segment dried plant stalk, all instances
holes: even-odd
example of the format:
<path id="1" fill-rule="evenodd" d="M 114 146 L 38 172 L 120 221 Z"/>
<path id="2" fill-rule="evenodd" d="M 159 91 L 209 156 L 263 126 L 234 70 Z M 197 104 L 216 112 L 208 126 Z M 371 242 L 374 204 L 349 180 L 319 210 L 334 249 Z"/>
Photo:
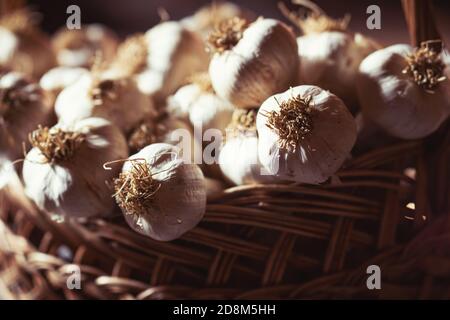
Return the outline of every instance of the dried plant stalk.
<path id="1" fill-rule="evenodd" d="M 212 51 L 221 53 L 228 50 L 232 49 L 239 41 L 243 37 L 243 33 L 248 26 L 249 26 L 249 22 L 245 19 L 234 17 L 234 18 L 222 21 L 218 24 L 213 32 L 209 35 L 208 40 L 209 46 Z"/>
<path id="2" fill-rule="evenodd" d="M 130 150 L 138 151 L 149 145 L 157 142 L 161 137 L 167 133 L 168 129 L 164 122 L 168 115 L 164 113 L 155 119 L 145 121 L 140 124 L 131 134 L 128 140 L 128 143 Z"/>
<path id="3" fill-rule="evenodd" d="M 302 97 L 298 96 L 290 98 L 290 99 L 279 104 L 280 110 L 278 111 L 273 111 L 265 115 L 267 118 L 267 126 L 278 133 L 280 147 L 290 152 L 295 152 L 299 143 L 307 137 L 313 130 L 313 120 L 312 109 L 310 105 L 312 98 L 311 96 Z"/>
<path id="4" fill-rule="evenodd" d="M 62 161 L 70 159 L 73 157 L 76 151 L 85 140 L 86 136 L 82 133 L 76 132 L 65 131 L 59 128 L 51 128 L 38 126 L 38 128 L 29 135 L 29 140 L 32 146 L 38 148 L 49 162 Z"/>
<path id="5" fill-rule="evenodd" d="M 148 46 L 146 45 L 145 36 L 142 34 L 138 34 L 128 38 L 122 43 L 118 49 L 117 54 L 115 59 L 112 63 L 112 68 L 116 68 L 122 71 L 124 76 L 129 76 L 137 73 L 143 70 L 147 64 L 148 50 Z"/>

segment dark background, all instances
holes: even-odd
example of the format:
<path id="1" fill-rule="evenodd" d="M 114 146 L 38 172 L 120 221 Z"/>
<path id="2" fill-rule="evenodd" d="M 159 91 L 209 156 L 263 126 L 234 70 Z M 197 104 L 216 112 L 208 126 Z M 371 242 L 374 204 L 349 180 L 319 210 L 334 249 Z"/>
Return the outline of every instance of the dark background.
<path id="1" fill-rule="evenodd" d="M 197 9 L 211 1 L 205 0 L 124 0 L 117 1 L 97 0 L 85 0 L 73 1 L 60 0 L 56 1 L 42 0 L 31 0 L 30 3 L 43 14 L 42 26 L 49 32 L 53 32 L 59 27 L 65 24 L 67 18 L 66 9 L 70 4 L 76 4 L 80 6 L 82 23 L 88 23 L 95 22 L 104 24 L 112 28 L 122 36 L 128 34 L 146 30 L 160 21 L 157 12 L 157 7 L 164 7 L 170 15 L 171 19 L 178 19 L 191 14 Z M 397 42 L 408 42 L 408 35 L 400 0 L 348 0 L 344 1 L 334 0 L 316 0 L 315 2 L 320 6 L 331 16 L 336 18 L 341 17 L 346 13 L 350 13 L 352 18 L 350 28 L 355 31 L 360 31 L 378 40 L 387 45 Z M 234 2 L 260 15 L 283 19 L 277 7 L 278 0 L 244 0 Z M 434 0 L 436 17 L 440 31 L 448 44 L 450 40 L 450 0 Z M 382 30 L 367 30 L 366 25 L 366 9 L 370 4 L 375 4 L 381 7 L 381 14 Z"/>

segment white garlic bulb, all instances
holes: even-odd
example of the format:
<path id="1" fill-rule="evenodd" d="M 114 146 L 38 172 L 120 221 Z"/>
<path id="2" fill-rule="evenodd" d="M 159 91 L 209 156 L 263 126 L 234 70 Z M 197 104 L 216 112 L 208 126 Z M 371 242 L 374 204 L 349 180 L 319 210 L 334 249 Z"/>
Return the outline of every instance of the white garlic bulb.
<path id="1" fill-rule="evenodd" d="M 93 217 L 110 215 L 114 207 L 114 201 L 111 197 L 111 190 L 107 184 L 118 174 L 120 170 L 105 171 L 102 167 L 104 163 L 113 159 L 127 158 L 128 151 L 125 139 L 120 130 L 105 119 L 97 118 L 88 118 L 69 126 L 59 124 L 49 129 L 40 127 L 31 134 L 30 141 L 33 147 L 26 156 L 23 167 L 23 176 L 26 194 L 36 203 L 38 207 L 52 214 L 63 217 Z"/>
<path id="2" fill-rule="evenodd" d="M 49 39 L 37 28 L 36 18 L 34 14 L 25 9 L 21 9 L 5 15 L 0 20 L 0 38 L 1 42 L 0 51 L 0 67 L 6 67 L 33 77 L 39 77 L 55 64 L 55 58 L 52 52 Z"/>
<path id="3" fill-rule="evenodd" d="M 234 108 L 229 102 L 217 96 L 214 91 L 207 73 L 202 73 L 193 76 L 190 84 L 184 86 L 177 90 L 175 94 L 168 99 L 168 111 L 181 119 L 188 119 L 193 126 L 201 127 L 203 131 L 210 129 L 215 129 L 220 130 L 224 133 L 225 128 L 230 122 Z"/>
<path id="4" fill-rule="evenodd" d="M 295 2 L 313 11 L 305 18 L 301 18 L 290 12 L 283 6 L 284 12 L 299 28 L 304 34 L 297 38 L 298 52 L 300 60 L 299 79 L 299 84 L 315 85 L 330 91 L 340 97 L 353 112 L 357 106 L 356 79 L 359 65 L 366 56 L 381 47 L 375 41 L 359 33 L 351 33 L 347 27 L 349 21 L 348 16 L 340 20 L 335 20 L 327 16 L 317 5 L 305 0 Z"/>
<path id="5" fill-rule="evenodd" d="M 117 72 L 135 76 L 139 89 L 147 95 L 152 95 L 158 102 L 163 101 L 185 83 L 186 79 L 191 75 L 198 72 L 206 71 L 209 63 L 209 57 L 205 50 L 203 42 L 199 36 L 193 32 L 183 27 L 180 23 L 172 21 L 167 21 L 159 24 L 149 30 L 143 35 L 139 35 L 132 37 L 127 40 L 120 46 L 117 58 L 112 67 Z"/>
<path id="6" fill-rule="evenodd" d="M 130 227 L 139 233 L 161 241 L 168 241 L 176 239 L 196 226 L 202 218 L 205 212 L 206 202 L 206 192 L 203 174 L 197 165 L 184 163 L 177 147 L 162 142 L 148 146 L 129 158 L 129 161 L 125 162 L 121 173 L 114 183 L 116 192 L 115 199 L 122 210 L 126 220 Z"/>
<path id="7" fill-rule="evenodd" d="M 335 95 L 318 87 L 305 85 L 292 88 L 283 93 L 274 95 L 266 100 L 259 109 L 257 120 L 257 128 L 259 139 L 259 159 L 268 171 L 280 178 L 297 182 L 317 184 L 325 181 L 339 169 L 350 152 L 356 140 L 356 125 L 352 116 L 343 102 Z"/>
<path id="8" fill-rule="evenodd" d="M 39 82 L 41 88 L 51 96 L 53 101 L 55 100 L 57 95 L 65 88 L 78 80 L 82 76 L 89 73 L 88 69 L 76 67 L 63 67 L 56 67 L 51 69 L 42 76 Z"/>
<path id="9" fill-rule="evenodd" d="M 14 160 L 22 154 L 22 143 L 25 143 L 30 132 L 35 129 L 37 125 L 48 125 L 52 119 L 52 108 L 45 99 L 42 91 L 37 84 L 30 81 L 27 77 L 20 73 L 16 72 L 11 72 L 0 76 L 0 154 L 4 154 L 11 159 Z"/>
<path id="10" fill-rule="evenodd" d="M 136 84 L 132 79 L 126 78 L 106 78 L 101 75 L 91 74 L 84 74 L 78 80 L 61 91 L 56 100 L 55 105 L 55 111 L 60 121 L 64 123 L 72 123 L 81 119 L 92 117 L 102 117 L 112 122 L 125 132 L 128 132 L 144 119 L 149 116 L 151 116 L 155 113 L 153 103 L 151 99 L 138 90 Z"/>
<path id="11" fill-rule="evenodd" d="M 103 61 L 110 62 L 115 55 L 118 44 L 118 40 L 113 31 L 99 24 L 91 24 L 89 25 L 84 25 L 79 29 L 68 29 L 65 27 L 58 31 L 52 39 L 53 48 L 56 53 L 57 62 L 60 66 L 75 67 L 90 67 L 95 61 L 94 56 L 100 52 Z"/>
<path id="12" fill-rule="evenodd" d="M 441 61 L 438 53 L 424 44 L 420 49 L 414 50 L 410 45 L 394 45 L 371 54 L 361 63 L 357 85 L 362 110 L 365 116 L 392 136 L 405 139 L 413 139 L 425 137 L 437 129 L 450 113 L 450 68 Z"/>
<path id="13" fill-rule="evenodd" d="M 244 20 L 235 18 L 221 23 L 216 31 L 210 35 L 209 40 L 211 47 L 215 51 L 209 67 L 209 72 L 214 90 L 221 97 L 231 102 L 234 106 L 242 108 L 253 108 L 261 104 L 267 97 L 288 87 L 297 81 L 299 62 L 295 37 L 291 30 L 282 22 L 272 19 L 259 19 L 249 24 Z"/>
<path id="14" fill-rule="evenodd" d="M 237 109 L 233 115 L 233 119 L 226 130 L 226 139 L 221 147 L 219 157 L 219 166 L 224 176 L 235 185 L 239 185 L 256 183 L 273 182 L 275 177 L 266 171 L 261 164 L 258 157 L 258 138 L 256 130 L 256 122 L 257 110 L 252 109 L 250 110 Z"/>

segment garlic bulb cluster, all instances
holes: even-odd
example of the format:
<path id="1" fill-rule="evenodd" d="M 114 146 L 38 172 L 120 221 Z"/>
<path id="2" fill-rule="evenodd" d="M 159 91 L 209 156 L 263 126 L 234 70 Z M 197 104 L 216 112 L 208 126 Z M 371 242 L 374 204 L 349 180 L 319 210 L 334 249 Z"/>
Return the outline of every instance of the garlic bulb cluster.
<path id="1" fill-rule="evenodd" d="M 14 160 L 22 154 L 22 143 L 26 142 L 29 132 L 35 129 L 38 124 L 48 125 L 52 119 L 52 107 L 47 104 L 42 91 L 37 84 L 31 81 L 21 73 L 15 72 L 10 72 L 0 76 L 0 153 Z"/>
<path id="2" fill-rule="evenodd" d="M 203 174 L 197 165 L 184 163 L 177 147 L 162 142 L 148 146 L 132 156 L 124 164 L 122 172 L 114 182 L 115 188 L 115 198 L 117 203 L 122 210 L 126 220 L 132 229 L 155 240 L 168 241 L 176 239 L 196 226 L 202 218 L 205 212 L 206 202 L 206 190 Z"/>
<path id="3" fill-rule="evenodd" d="M 350 152 L 356 140 L 356 126 L 355 121 L 345 105 L 337 96 L 316 86 L 304 86 L 293 87 L 283 93 L 274 95 L 266 100 L 259 109 L 256 123 L 259 139 L 259 159 L 266 169 L 271 173 L 282 179 L 305 183 L 317 184 L 325 181 L 339 169 Z"/>
<path id="4" fill-rule="evenodd" d="M 46 71 L 55 65 L 55 59 L 52 52 L 49 39 L 41 32 L 37 29 L 36 16 L 24 8 L 13 12 L 4 16 L 0 20 L 0 37 L 1 41 L 0 52 L 0 67 L 3 67 L 20 72 L 33 77 L 39 77 Z"/>
<path id="5" fill-rule="evenodd" d="M 94 58 L 96 54 L 100 54 L 103 61 L 110 62 L 115 55 L 118 44 L 117 36 L 110 30 L 104 26 L 97 24 L 91 24 L 89 25 L 84 25 L 79 29 L 69 29 L 65 27 L 58 31 L 52 39 L 52 45 L 56 55 L 57 62 L 60 66 L 75 67 L 90 67 L 94 62 Z"/>
<path id="6" fill-rule="evenodd" d="M 152 100 L 141 92 L 134 81 L 129 78 L 105 78 L 102 73 L 98 74 L 94 73 L 84 74 L 73 83 L 60 92 L 56 100 L 55 105 L 55 111 L 60 121 L 64 123 L 73 123 L 81 119 L 92 117 L 102 117 L 114 123 L 124 132 L 128 132 L 145 118 L 154 115 L 155 112 Z"/>
<path id="7" fill-rule="evenodd" d="M 209 72 L 214 90 L 217 94 L 237 107 L 244 108 L 253 108 L 261 104 L 267 97 L 288 87 L 297 81 L 298 74 L 298 61 L 297 46 L 294 35 L 286 25 L 279 21 L 272 19 L 265 19 L 261 18 L 250 24 L 245 20 L 236 18 L 222 22 L 209 38 L 211 48 L 215 51 L 209 67 Z"/>
<path id="8" fill-rule="evenodd" d="M 98 118 L 88 118 L 69 126 L 59 124 L 51 128 L 40 127 L 30 135 L 30 142 L 33 147 L 26 156 L 23 167 L 23 178 L 25 185 L 25 192 L 36 204 L 39 208 L 57 216 L 66 217 L 96 217 L 110 214 L 114 206 L 114 201 L 111 197 L 111 190 L 106 183 L 118 175 L 120 170 L 105 171 L 102 167 L 104 163 L 113 159 L 127 158 L 128 154 L 126 141 L 119 129 L 104 119 Z"/>
<path id="9" fill-rule="evenodd" d="M 320 8 L 308 1 L 297 1 L 312 10 L 311 14 L 306 18 L 300 18 L 291 12 L 284 9 L 285 13 L 299 28 L 304 34 L 297 38 L 298 54 L 300 59 L 299 84 L 315 85 L 330 91 L 340 97 L 353 112 L 356 108 L 357 102 L 357 95 L 355 87 L 359 64 L 370 53 L 380 48 L 379 44 L 359 33 L 351 33 L 347 27 L 349 21 L 348 17 L 339 20 L 335 20 L 327 16 Z"/>
<path id="10" fill-rule="evenodd" d="M 450 114 L 450 68 L 441 61 L 440 54 L 426 43 L 420 48 L 414 50 L 410 45 L 394 45 L 375 52 L 368 56 L 361 64 L 357 84 L 358 93 L 364 115 L 389 134 L 396 137 L 406 139 L 413 139 L 425 137 L 437 129 Z"/>
<path id="11" fill-rule="evenodd" d="M 183 27 L 180 23 L 172 21 L 167 21 L 159 24 L 149 30 L 143 35 L 137 35 L 130 38 L 121 45 L 118 55 L 111 68 L 116 73 L 123 73 L 135 76 L 139 89 L 147 95 L 153 96 L 156 101 L 163 101 L 184 83 L 189 76 L 197 72 L 206 71 L 209 62 L 209 58 L 205 50 L 203 42 L 199 36 L 193 32 Z"/>
<path id="12" fill-rule="evenodd" d="M 234 108 L 232 104 L 216 95 L 212 87 L 211 82 L 207 73 L 195 74 L 190 80 L 190 83 L 178 89 L 176 93 L 168 99 L 168 111 L 180 118 L 188 120 L 193 126 L 201 127 L 203 131 L 210 129 L 217 129 L 224 132 L 231 119 Z"/>
<path id="13" fill-rule="evenodd" d="M 274 177 L 265 171 L 258 158 L 258 137 L 256 129 L 256 124 L 257 110 L 253 109 L 248 110 L 244 109 L 236 109 L 233 114 L 233 118 L 226 130 L 226 139 L 221 147 L 219 157 L 219 166 L 224 176 L 231 182 L 236 185 L 270 182 L 274 181 Z"/>

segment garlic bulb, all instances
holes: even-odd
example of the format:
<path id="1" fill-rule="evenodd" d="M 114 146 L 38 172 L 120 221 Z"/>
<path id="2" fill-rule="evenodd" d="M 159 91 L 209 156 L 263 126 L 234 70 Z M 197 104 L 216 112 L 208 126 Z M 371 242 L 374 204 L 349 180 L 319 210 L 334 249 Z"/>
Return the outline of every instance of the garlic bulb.
<path id="1" fill-rule="evenodd" d="M 182 87 L 172 96 L 168 100 L 168 111 L 173 114 L 182 119 L 188 118 L 190 122 L 193 126 L 201 126 L 203 131 L 213 128 L 223 132 L 230 121 L 234 108 L 229 102 L 217 96 L 214 91 L 207 73 L 195 74 L 191 79 L 191 83 Z"/>
<path id="2" fill-rule="evenodd" d="M 144 93 L 152 96 L 158 101 L 163 101 L 185 83 L 187 77 L 197 72 L 206 71 L 209 62 L 209 58 L 205 50 L 204 45 L 200 37 L 196 34 L 188 30 L 177 22 L 169 21 L 158 24 L 143 35 L 137 35 L 126 40 L 119 49 L 118 55 L 111 68 L 113 72 L 131 75 L 135 75 L 139 89 Z"/>
<path id="3" fill-rule="evenodd" d="M 264 170 L 258 158 L 258 138 L 256 130 L 256 122 L 257 110 L 240 110 L 238 109 L 234 112 L 232 121 L 226 130 L 227 132 L 226 139 L 221 148 L 219 156 L 219 162 L 220 168 L 224 176 L 235 185 L 269 182 L 273 181 L 274 177 Z"/>
<path id="4" fill-rule="evenodd" d="M 121 174 L 115 181 L 115 199 L 122 210 L 126 220 L 130 227 L 139 233 L 161 241 L 168 241 L 173 240 L 195 227 L 202 218 L 205 212 L 206 202 L 206 192 L 203 174 L 196 164 L 185 164 L 180 156 L 178 148 L 168 144 L 158 143 L 148 146 L 129 158 L 129 161 L 125 162 Z"/>
<path id="5" fill-rule="evenodd" d="M 405 139 L 413 139 L 425 137 L 437 129 L 450 113 L 450 68 L 442 62 L 438 53 L 425 43 L 421 48 L 414 50 L 408 45 L 394 45 L 371 54 L 361 63 L 357 86 L 362 109 L 365 116 L 392 136 Z"/>
<path id="6" fill-rule="evenodd" d="M 297 46 L 294 35 L 286 25 L 274 19 L 259 19 L 249 24 L 244 20 L 235 18 L 221 23 L 216 31 L 210 35 L 209 40 L 211 47 L 215 51 L 209 67 L 209 72 L 214 90 L 221 97 L 231 102 L 234 106 L 242 108 L 252 108 L 261 104 L 267 97 L 288 87 L 297 80 L 298 72 L 298 62 Z"/>
<path id="7" fill-rule="evenodd" d="M 298 52 L 300 59 L 299 84 L 315 85 L 330 91 L 340 97 L 351 110 L 356 110 L 357 100 L 357 95 L 355 87 L 359 64 L 367 55 L 382 47 L 373 40 L 359 33 L 352 33 L 347 28 L 349 17 L 339 20 L 335 20 L 329 17 L 318 7 L 309 1 L 302 0 L 298 3 L 312 10 L 311 14 L 306 18 L 300 18 L 292 13 L 287 12 L 284 6 L 285 13 L 299 28 L 304 34 L 297 38 Z"/>
<path id="8" fill-rule="evenodd" d="M 66 67 L 56 67 L 51 69 L 42 76 L 39 82 L 41 88 L 51 96 L 53 103 L 58 94 L 65 88 L 78 80 L 82 76 L 89 73 L 88 69 L 83 68 L 73 67 Z"/>
<path id="9" fill-rule="evenodd" d="M 220 180 L 205 177 L 204 181 L 205 181 L 206 192 L 207 198 L 208 200 L 213 199 L 222 194 L 225 188 L 224 183 Z M 0 181 L 0 185 L 1 187 L 1 183 Z"/>
<path id="10" fill-rule="evenodd" d="M 184 133 L 189 139 L 188 143 L 190 150 L 187 150 L 192 156 L 195 149 L 195 141 L 192 130 L 186 123 L 176 118 L 170 116 L 166 113 L 162 113 L 154 118 L 150 118 L 145 120 L 136 127 L 131 133 L 128 139 L 128 144 L 131 152 L 136 152 L 151 144 L 158 143 L 163 143 L 175 145 L 181 142 L 175 139 L 179 136 L 173 136 L 174 131 L 179 129 L 184 130 Z M 192 157 L 189 157 L 190 160 Z"/>
<path id="11" fill-rule="evenodd" d="M 335 95 L 318 87 L 305 85 L 289 89 L 283 93 L 274 95 L 266 100 L 260 108 L 257 118 L 257 128 L 259 139 L 259 159 L 268 171 L 280 178 L 297 182 L 317 184 L 325 181 L 337 171 L 351 151 L 356 139 L 356 125 L 352 116 L 342 101 Z"/>
<path id="12" fill-rule="evenodd" d="M 30 135 L 30 141 L 33 147 L 26 156 L 23 167 L 23 176 L 26 194 L 36 203 L 38 207 L 52 214 L 63 217 L 94 217 L 110 215 L 114 206 L 114 200 L 110 197 L 111 191 L 106 183 L 119 174 L 120 169 L 109 171 L 103 170 L 102 165 L 112 159 L 124 158 L 128 156 L 128 151 L 125 139 L 119 129 L 104 119 L 98 118 L 88 118 L 69 126 L 59 124 L 49 129 L 40 127 Z"/>
<path id="13" fill-rule="evenodd" d="M 42 91 L 37 84 L 32 82 L 25 75 L 15 72 L 11 72 L 0 76 L 0 153 L 5 155 L 11 159 L 15 159 L 22 154 L 22 143 L 26 142 L 28 134 L 39 124 L 48 125 L 52 119 L 52 107 L 46 103 Z"/>
<path id="14" fill-rule="evenodd" d="M 81 119 L 92 117 L 102 117 L 112 122 L 125 132 L 129 132 L 134 127 L 145 118 L 154 114 L 154 109 L 152 100 L 140 92 L 132 79 L 126 78 L 106 78 L 99 74 L 84 74 L 75 82 L 64 89 L 58 96 L 55 103 L 55 110 L 59 120 L 65 123 L 72 123 Z"/>
<path id="15" fill-rule="evenodd" d="M 1 41 L 0 54 L 0 67 L 5 67 L 25 74 L 34 77 L 40 77 L 46 71 L 52 67 L 55 63 L 55 59 L 52 53 L 49 39 L 43 33 L 37 29 L 36 16 L 27 10 L 23 9 L 12 12 L 4 16 L 0 20 L 0 37 Z"/>
<path id="16" fill-rule="evenodd" d="M 243 9 L 235 4 L 230 2 L 214 2 L 214 3 L 206 5 L 202 7 L 192 15 L 184 18 L 180 20 L 180 23 L 188 29 L 197 33 L 204 39 L 208 36 L 209 33 L 214 30 L 215 26 L 222 21 L 237 17 L 244 18 L 248 20 L 252 19 L 254 15 L 248 11 Z"/>
<path id="17" fill-rule="evenodd" d="M 115 55 L 118 44 L 118 40 L 113 31 L 99 24 L 91 24 L 89 25 L 83 25 L 81 29 L 76 29 L 70 30 L 65 27 L 58 31 L 53 38 L 52 41 L 53 48 L 56 53 L 56 57 L 57 61 L 60 66 L 75 67 L 90 67 L 94 62 L 94 57 L 99 51 L 103 61 L 110 62 Z"/>

